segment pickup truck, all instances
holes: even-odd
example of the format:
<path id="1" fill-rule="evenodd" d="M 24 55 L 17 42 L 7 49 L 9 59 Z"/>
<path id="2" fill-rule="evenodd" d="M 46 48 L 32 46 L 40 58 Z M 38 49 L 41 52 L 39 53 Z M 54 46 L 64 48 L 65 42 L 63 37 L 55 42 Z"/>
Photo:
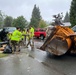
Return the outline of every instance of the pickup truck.
<path id="1" fill-rule="evenodd" d="M 44 39 L 46 36 L 46 31 L 44 29 L 38 28 L 39 29 L 35 29 L 34 36 L 35 37 L 40 38 L 41 40 L 45 40 Z"/>

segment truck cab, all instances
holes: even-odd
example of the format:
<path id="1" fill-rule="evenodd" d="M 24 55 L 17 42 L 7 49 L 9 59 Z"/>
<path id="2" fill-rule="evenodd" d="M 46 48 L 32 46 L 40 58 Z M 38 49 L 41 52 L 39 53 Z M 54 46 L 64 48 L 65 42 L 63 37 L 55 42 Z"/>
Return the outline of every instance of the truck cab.
<path id="1" fill-rule="evenodd" d="M 44 39 L 46 36 L 46 31 L 45 30 L 41 28 L 37 28 L 36 30 L 35 28 L 34 37 L 40 38 L 41 40 L 45 40 Z"/>

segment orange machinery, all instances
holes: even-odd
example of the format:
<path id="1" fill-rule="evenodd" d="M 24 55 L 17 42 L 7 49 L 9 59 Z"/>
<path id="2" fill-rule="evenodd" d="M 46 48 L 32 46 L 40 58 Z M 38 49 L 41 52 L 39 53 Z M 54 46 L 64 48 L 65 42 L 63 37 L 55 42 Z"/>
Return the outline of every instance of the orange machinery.
<path id="1" fill-rule="evenodd" d="M 55 55 L 59 56 L 64 54 L 68 52 L 70 52 L 75 53 L 76 51 L 76 35 L 73 30 L 68 27 L 60 26 L 55 26 L 53 32 L 52 30 L 52 34 L 51 32 L 49 36 L 45 41 L 44 44 L 39 48 L 42 50 L 47 51 L 52 54 Z"/>

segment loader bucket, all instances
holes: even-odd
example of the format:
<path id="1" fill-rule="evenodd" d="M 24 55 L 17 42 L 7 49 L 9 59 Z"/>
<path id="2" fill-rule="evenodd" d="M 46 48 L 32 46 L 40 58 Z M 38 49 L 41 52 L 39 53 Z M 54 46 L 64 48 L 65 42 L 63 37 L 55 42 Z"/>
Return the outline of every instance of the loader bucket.
<path id="1" fill-rule="evenodd" d="M 64 54 L 68 51 L 71 46 L 71 40 L 72 39 L 68 38 L 64 40 L 63 39 L 59 37 L 55 37 L 55 39 L 54 37 L 46 47 L 45 50 L 51 53 L 51 54 L 59 56 Z"/>

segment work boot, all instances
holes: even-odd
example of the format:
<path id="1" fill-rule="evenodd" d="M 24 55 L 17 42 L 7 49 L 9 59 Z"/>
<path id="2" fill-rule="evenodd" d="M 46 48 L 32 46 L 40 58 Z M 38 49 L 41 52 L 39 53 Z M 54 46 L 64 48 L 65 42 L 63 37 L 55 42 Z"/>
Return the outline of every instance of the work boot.
<path id="1" fill-rule="evenodd" d="M 34 49 L 34 45 L 31 45 L 31 49 L 33 52 Z"/>

